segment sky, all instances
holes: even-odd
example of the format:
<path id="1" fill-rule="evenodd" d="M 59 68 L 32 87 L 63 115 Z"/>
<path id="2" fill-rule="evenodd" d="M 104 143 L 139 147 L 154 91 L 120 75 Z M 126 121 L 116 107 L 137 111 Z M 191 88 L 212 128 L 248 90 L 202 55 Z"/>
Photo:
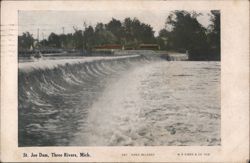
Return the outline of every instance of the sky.
<path id="1" fill-rule="evenodd" d="M 44 37 L 46 40 L 50 33 L 53 32 L 57 34 L 62 34 L 64 30 L 65 34 L 74 32 L 73 26 L 79 29 L 83 29 L 83 23 L 85 22 L 89 25 L 95 26 L 98 22 L 107 23 L 113 18 L 123 21 L 125 17 L 138 18 L 142 23 L 150 24 L 155 32 L 155 36 L 157 36 L 159 31 L 164 28 L 166 19 L 168 15 L 169 15 L 171 11 L 159 10 L 158 11 L 154 10 L 138 10 L 122 11 L 116 12 L 108 10 L 104 10 L 100 11 L 19 11 L 18 20 L 19 28 L 18 32 L 20 36 L 24 32 L 29 32 L 34 35 L 32 36 L 37 39 L 38 35 L 38 28 L 39 30 L 39 40 L 42 40 Z M 211 23 L 209 19 L 210 19 L 209 15 L 210 11 L 197 11 L 203 15 L 197 18 L 200 23 L 205 27 L 206 27 Z"/>

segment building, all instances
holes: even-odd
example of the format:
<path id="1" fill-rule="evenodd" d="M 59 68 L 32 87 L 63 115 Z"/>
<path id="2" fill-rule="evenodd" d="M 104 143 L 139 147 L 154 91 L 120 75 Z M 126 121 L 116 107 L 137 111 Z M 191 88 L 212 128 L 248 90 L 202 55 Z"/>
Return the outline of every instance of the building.
<path id="1" fill-rule="evenodd" d="M 117 44 L 108 44 L 104 45 L 96 46 L 92 49 L 92 55 L 97 56 L 106 56 L 115 55 L 116 50 L 117 51 L 120 51 L 124 49 L 125 48 L 121 45 Z"/>
<path id="2" fill-rule="evenodd" d="M 140 44 L 139 47 L 140 50 L 160 50 L 160 46 L 157 44 Z"/>
<path id="3" fill-rule="evenodd" d="M 119 49 L 123 49 L 123 46 L 118 44 L 108 44 L 106 45 L 102 45 L 94 47 L 94 50 L 101 49 L 102 50 L 106 50 Z"/>

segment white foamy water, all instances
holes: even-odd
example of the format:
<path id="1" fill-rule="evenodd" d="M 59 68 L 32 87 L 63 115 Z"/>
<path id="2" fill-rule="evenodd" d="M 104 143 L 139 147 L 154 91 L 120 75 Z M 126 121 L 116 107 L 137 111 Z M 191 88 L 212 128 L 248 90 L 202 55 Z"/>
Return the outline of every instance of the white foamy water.
<path id="1" fill-rule="evenodd" d="M 115 145 L 128 145 L 137 146 L 146 145 L 150 146 L 163 145 L 171 145 L 175 146 L 182 145 L 220 145 L 220 62 L 174 62 L 158 61 L 138 66 L 123 74 L 120 78 L 110 81 L 98 99 L 88 110 L 88 115 L 83 125 L 80 125 L 80 130 L 75 133 L 70 145 L 94 145 L 98 146 Z"/>
<path id="2" fill-rule="evenodd" d="M 56 59 L 47 58 L 49 59 L 41 59 L 21 61 L 20 62 L 18 65 L 19 71 L 28 73 L 38 69 L 42 70 L 46 69 L 50 69 L 54 68 L 68 64 L 76 64 L 89 62 L 109 60 L 121 59 L 126 58 L 131 58 L 140 56 L 138 55 L 131 55 L 129 56 L 117 56 L 95 57 L 76 57 L 66 58 L 60 57 L 63 59 L 54 58 Z"/>

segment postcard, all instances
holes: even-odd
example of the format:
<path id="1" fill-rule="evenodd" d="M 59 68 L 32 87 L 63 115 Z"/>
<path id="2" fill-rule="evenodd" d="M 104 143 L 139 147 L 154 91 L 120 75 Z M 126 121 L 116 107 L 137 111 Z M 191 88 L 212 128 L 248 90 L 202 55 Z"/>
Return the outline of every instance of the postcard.
<path id="1" fill-rule="evenodd" d="M 1 162 L 8 162 L 245 162 L 249 161 L 249 1 L 210 1 L 206 0 L 196 1 L 140 1 L 105 0 L 103 1 L 1 1 Z"/>

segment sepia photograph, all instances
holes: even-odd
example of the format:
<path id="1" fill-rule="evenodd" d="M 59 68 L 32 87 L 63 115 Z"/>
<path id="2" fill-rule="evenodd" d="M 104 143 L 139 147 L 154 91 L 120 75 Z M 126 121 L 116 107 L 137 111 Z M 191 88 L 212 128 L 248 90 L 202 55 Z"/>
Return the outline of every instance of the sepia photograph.
<path id="1" fill-rule="evenodd" d="M 1 118 L 0 133 L 0 162 L 105 162 L 109 163 L 128 162 L 148 163 L 199 162 L 244 163 L 249 162 L 249 78 L 249 46 L 250 4 L 248 0 L 237 1 L 233 0 L 186 0 L 127 0 L 41 0 L 2 0 L 0 4 L 1 21 L 0 30 L 0 72 L 0 114 Z"/>
<path id="2" fill-rule="evenodd" d="M 109 10 L 97 11 L 60 11 L 18 10 L 18 138 L 18 147 L 55 146 L 221 146 L 221 37 L 220 10 L 154 10 L 149 12 L 145 10 L 119 11 L 115 13 Z"/>

